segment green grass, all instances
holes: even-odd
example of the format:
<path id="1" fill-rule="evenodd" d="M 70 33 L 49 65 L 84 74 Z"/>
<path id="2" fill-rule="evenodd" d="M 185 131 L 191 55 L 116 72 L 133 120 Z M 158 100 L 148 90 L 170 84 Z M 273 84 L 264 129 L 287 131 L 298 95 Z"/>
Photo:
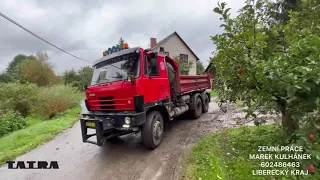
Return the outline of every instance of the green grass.
<path id="1" fill-rule="evenodd" d="M 184 179 L 191 180 L 260 180 L 279 179 L 283 180 L 296 179 L 320 179 L 320 170 L 316 170 L 315 175 L 299 176 L 286 176 L 288 177 L 280 176 L 252 176 L 252 170 L 261 169 L 268 169 L 260 167 L 260 163 L 267 160 L 249 160 L 249 154 L 260 154 L 262 153 L 257 151 L 259 146 L 270 146 L 285 145 L 285 140 L 286 138 L 279 126 L 269 126 L 232 128 L 224 131 L 203 136 L 196 144 L 185 162 Z M 279 167 L 273 169 L 284 169 Z"/>
<path id="2" fill-rule="evenodd" d="M 50 140 L 54 138 L 57 134 L 66 129 L 70 127 L 77 121 L 79 117 L 78 113 L 82 111 L 80 106 L 77 106 L 64 112 L 58 115 L 50 120 L 44 120 L 37 117 L 28 117 L 27 119 L 28 127 L 11 133 L 5 136 L 0 138 L 0 165 L 4 164 L 7 160 L 13 160 L 17 157 L 29 151 Z"/>
<path id="3" fill-rule="evenodd" d="M 217 94 L 215 90 L 212 90 L 210 93 L 211 97 L 213 97 L 217 96 Z"/>
<path id="4" fill-rule="evenodd" d="M 43 122 L 43 118 L 41 116 L 37 115 L 31 115 L 27 117 L 26 118 L 27 126 L 31 126 L 36 124 L 39 123 Z"/>

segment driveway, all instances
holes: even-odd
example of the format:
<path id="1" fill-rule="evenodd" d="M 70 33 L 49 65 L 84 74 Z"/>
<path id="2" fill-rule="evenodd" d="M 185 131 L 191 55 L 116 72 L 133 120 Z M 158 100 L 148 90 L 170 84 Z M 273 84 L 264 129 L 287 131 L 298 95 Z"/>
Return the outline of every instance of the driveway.
<path id="1" fill-rule="evenodd" d="M 9 169 L 5 166 L 0 169 L 0 179 L 6 179 L 10 180 L 19 179 L 42 180 L 85 179 L 128 180 L 157 180 L 155 179 L 166 180 L 179 179 L 181 176 L 182 165 L 183 159 L 192 147 L 201 134 L 220 129 L 226 128 L 235 125 L 230 118 L 225 118 L 222 122 L 220 116 L 224 116 L 215 103 L 211 101 L 209 111 L 197 120 L 189 120 L 185 117 L 173 121 L 166 127 L 164 137 L 161 145 L 156 149 L 152 151 L 146 150 L 142 145 L 140 139 L 140 133 L 127 135 L 114 142 L 106 144 L 102 147 L 82 142 L 80 125 L 79 121 L 71 128 L 58 135 L 55 139 L 18 158 L 17 160 L 26 161 L 30 160 L 35 161 L 58 161 L 59 165 L 59 169 L 36 170 L 28 169 L 23 170 L 19 169 Z M 85 107 L 82 103 L 84 111 Z"/>

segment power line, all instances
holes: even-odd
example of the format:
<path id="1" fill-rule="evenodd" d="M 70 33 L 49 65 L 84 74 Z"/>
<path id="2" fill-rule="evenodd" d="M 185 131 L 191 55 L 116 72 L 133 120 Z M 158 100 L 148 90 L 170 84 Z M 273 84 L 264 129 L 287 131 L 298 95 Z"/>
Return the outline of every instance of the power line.
<path id="1" fill-rule="evenodd" d="M 0 11 L 0 16 L 1 16 L 11 22 L 24 30 L 28 32 L 34 36 L 45 42 L 50 45 L 58 49 L 63 52 L 72 56 L 75 58 L 76 58 L 83 61 L 92 63 L 92 61 L 89 61 L 76 56 L 58 47 L 44 39 L 40 37 L 26 28 L 21 25 L 13 20 L 2 13 Z"/>

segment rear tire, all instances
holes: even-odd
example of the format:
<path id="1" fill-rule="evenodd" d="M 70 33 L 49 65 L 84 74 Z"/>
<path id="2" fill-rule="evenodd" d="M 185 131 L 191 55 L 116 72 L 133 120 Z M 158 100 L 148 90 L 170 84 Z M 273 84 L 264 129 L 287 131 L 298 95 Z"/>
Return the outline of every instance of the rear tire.
<path id="1" fill-rule="evenodd" d="M 163 128 L 164 130 L 163 119 L 162 114 L 158 111 L 153 111 L 147 114 L 146 122 L 142 125 L 141 135 L 142 141 L 144 145 L 147 149 L 156 149 L 161 143 L 163 135 Z"/>
<path id="2" fill-rule="evenodd" d="M 203 99 L 203 104 L 202 113 L 204 113 L 208 112 L 209 106 L 209 96 L 206 94 L 204 94 Z"/>
<path id="3" fill-rule="evenodd" d="M 196 119 L 200 118 L 200 117 L 202 113 L 202 106 L 203 108 L 201 99 L 198 95 L 194 104 L 195 108 L 194 106 L 193 108 L 190 112 L 193 118 Z"/>

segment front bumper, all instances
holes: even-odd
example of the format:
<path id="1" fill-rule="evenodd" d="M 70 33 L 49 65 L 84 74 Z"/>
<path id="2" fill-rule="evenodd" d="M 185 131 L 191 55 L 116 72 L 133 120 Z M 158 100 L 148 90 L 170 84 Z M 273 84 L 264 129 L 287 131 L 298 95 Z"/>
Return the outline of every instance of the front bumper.
<path id="1" fill-rule="evenodd" d="M 145 122 L 146 118 L 146 112 L 139 112 L 127 111 L 129 112 L 113 113 L 104 113 L 100 112 L 90 113 L 83 114 L 84 117 L 80 119 L 82 135 L 83 142 L 91 143 L 100 146 L 102 146 L 104 139 L 111 137 L 110 134 L 114 136 L 121 135 L 121 133 L 136 131 L 139 131 L 139 126 Z M 88 129 L 94 129 L 96 133 L 88 134 Z M 87 139 L 93 136 L 96 136 L 96 142 Z M 126 116 L 130 118 L 130 123 L 126 123 L 125 120 Z M 113 131 L 121 132 L 117 134 L 113 134 Z"/>

